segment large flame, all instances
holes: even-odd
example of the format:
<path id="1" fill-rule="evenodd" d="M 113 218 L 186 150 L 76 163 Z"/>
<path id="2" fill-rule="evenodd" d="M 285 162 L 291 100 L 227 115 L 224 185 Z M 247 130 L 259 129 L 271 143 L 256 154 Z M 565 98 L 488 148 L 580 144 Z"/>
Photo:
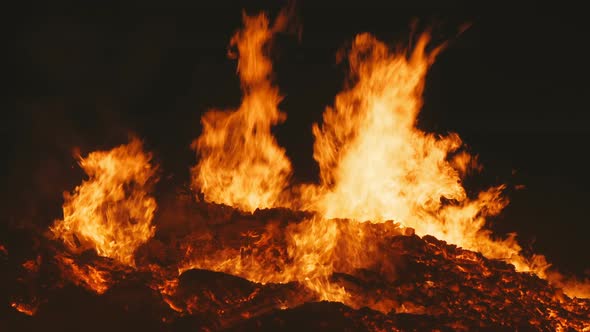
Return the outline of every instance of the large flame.
<path id="1" fill-rule="evenodd" d="M 229 44 L 237 47 L 239 59 L 238 70 L 244 95 L 240 107 L 234 111 L 211 111 L 205 114 L 202 119 L 203 130 L 201 136 L 192 145 L 201 158 L 198 163 L 192 170 L 192 186 L 202 192 L 206 201 L 227 204 L 249 212 L 259 208 L 268 208 L 275 205 L 291 174 L 291 165 L 283 149 L 279 147 L 270 130 L 272 126 L 284 121 L 286 117 L 277 107 L 281 99 L 277 88 L 271 84 L 270 76 L 272 71 L 271 61 L 265 53 L 265 49 L 275 31 L 281 28 L 284 21 L 281 16 L 273 28 L 269 28 L 269 22 L 264 14 L 253 17 L 244 15 L 245 28 L 234 35 Z"/>
<path id="2" fill-rule="evenodd" d="M 314 125 L 313 132 L 315 137 L 314 156 L 320 167 L 320 185 L 305 187 L 303 199 L 311 209 L 318 211 L 326 218 L 350 218 L 360 221 L 380 222 L 394 220 L 414 229 L 421 235 L 429 234 L 465 248 L 478 251 L 489 257 L 506 259 L 514 263 L 521 270 L 537 270 L 541 273 L 548 264 L 533 265 L 518 254 L 521 249 L 512 237 L 502 241 L 493 241 L 483 227 L 487 216 L 497 215 L 509 201 L 501 194 L 505 186 L 499 185 L 480 193 L 474 198 L 468 198 L 461 179 L 473 167 L 477 168 L 476 158 L 461 149 L 463 144 L 459 136 L 454 133 L 444 136 L 424 132 L 416 127 L 417 117 L 422 105 L 422 94 L 426 75 L 441 47 L 428 51 L 429 35 L 425 33 L 420 36 L 411 52 L 392 52 L 385 44 L 368 34 L 361 34 L 355 38 L 348 58 L 353 85 L 335 97 L 335 106 L 325 109 L 322 126 Z"/>
<path id="3" fill-rule="evenodd" d="M 134 251 L 154 235 L 155 227 L 151 224 L 156 208 L 156 200 L 148 194 L 155 169 L 150 163 L 151 155 L 143 152 L 141 141 L 133 138 L 129 144 L 120 146 L 108 151 L 98 151 L 90 153 L 86 158 L 80 158 L 79 163 L 89 178 L 76 188 L 72 194 L 65 192 L 64 197 L 63 214 L 65 218 L 56 221 L 50 229 L 56 238 L 61 238 L 72 251 L 77 252 L 93 249 L 101 256 L 109 257 L 125 264 L 134 265 Z"/>

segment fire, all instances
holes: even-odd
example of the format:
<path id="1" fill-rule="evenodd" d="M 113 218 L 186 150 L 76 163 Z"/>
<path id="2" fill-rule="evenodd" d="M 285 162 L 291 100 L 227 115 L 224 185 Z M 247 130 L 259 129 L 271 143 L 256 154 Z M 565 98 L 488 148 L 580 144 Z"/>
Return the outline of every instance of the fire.
<path id="1" fill-rule="evenodd" d="M 253 211 L 258 208 L 268 208 L 276 205 L 291 173 L 291 165 L 283 149 L 279 147 L 270 130 L 272 126 L 284 121 L 287 116 L 276 108 L 281 99 L 278 89 L 271 84 L 272 63 L 264 51 L 274 33 L 282 27 L 285 17 L 280 17 L 271 29 L 264 14 L 253 17 L 243 16 L 245 28 L 234 35 L 230 42 L 231 46 L 237 46 L 239 60 L 238 70 L 244 95 L 240 107 L 234 111 L 222 111 L 214 110 L 205 114 L 202 119 L 203 130 L 201 136 L 193 142 L 192 146 L 201 158 L 198 163 L 192 170 L 192 186 L 203 193 L 205 200 L 237 207 L 246 211 Z"/>
<path id="2" fill-rule="evenodd" d="M 555 271 L 546 271 L 544 275 L 542 276 L 550 282 L 555 286 L 563 290 L 567 295 L 571 297 L 584 298 L 590 298 L 590 278 L 580 279 L 573 277 L 565 276 L 562 274 Z"/>
<path id="3" fill-rule="evenodd" d="M 286 14 L 282 11 L 271 29 L 264 13 L 251 17 L 243 15 L 244 28 L 233 36 L 229 45 L 237 46 L 239 59 L 238 67 L 244 96 L 240 109 L 232 112 L 209 111 L 202 119 L 203 133 L 191 146 L 200 154 L 200 161 L 192 170 L 192 185 L 203 193 L 205 200 L 228 205 L 251 212 L 259 208 L 299 205 L 298 198 L 291 197 L 290 201 L 283 195 L 291 173 L 291 165 L 284 152 L 277 144 L 270 131 L 271 126 L 285 120 L 286 116 L 278 110 L 277 106 L 281 99 L 277 88 L 271 85 L 272 65 L 264 50 L 275 32 L 285 25 Z M 335 223 L 315 217 L 287 229 L 286 234 L 278 234 L 278 229 L 272 228 L 261 234 L 251 234 L 255 240 L 254 249 L 261 252 L 246 258 L 236 249 L 228 248 L 210 255 L 203 255 L 202 251 L 189 246 L 187 250 L 187 258 L 180 271 L 192 268 L 205 268 L 229 273 L 262 283 L 300 281 L 318 293 L 320 300 L 344 301 L 348 294 L 340 287 L 332 286 L 327 279 L 333 271 L 334 251 L 340 232 Z M 287 243 L 289 262 L 275 260 L 271 252 L 275 247 L 266 245 L 279 237 L 284 237 Z"/>
<path id="4" fill-rule="evenodd" d="M 302 201 L 311 209 L 319 212 L 326 218 L 350 218 L 360 221 L 380 222 L 394 220 L 414 229 L 420 235 L 428 234 L 471 250 L 478 251 L 491 258 L 505 259 L 513 263 L 521 270 L 543 273 L 548 266 L 541 257 L 535 257 L 534 263 L 520 256 L 520 247 L 512 236 L 504 240 L 492 240 L 489 232 L 482 230 L 487 216 L 496 216 L 509 202 L 503 195 L 504 185 L 492 187 L 473 198 L 468 197 L 462 183 L 463 177 L 473 170 L 481 169 L 476 158 L 465 151 L 459 135 L 452 133 L 445 136 L 427 133 L 417 128 L 417 117 L 422 105 L 422 94 L 428 69 L 444 45 L 427 50 L 430 38 L 425 32 L 418 39 L 412 51 L 393 52 L 382 42 L 368 34 L 361 34 L 355 38 L 348 57 L 353 85 L 338 95 L 333 106 L 326 109 L 322 125 L 315 124 L 312 131 L 315 137 L 314 156 L 320 167 L 320 185 L 304 187 Z"/>
<path id="5" fill-rule="evenodd" d="M 156 169 L 150 165 L 151 155 L 142 152 L 142 143 L 137 139 L 132 139 L 129 144 L 120 146 L 108 151 L 98 151 L 90 153 L 86 158 L 80 158 L 79 163 L 89 178 L 76 188 L 72 194 L 64 192 L 63 219 L 56 221 L 50 229 L 54 236 L 63 240 L 69 249 L 77 253 L 90 249 L 95 250 L 100 256 L 109 257 L 123 264 L 134 265 L 134 251 L 154 235 L 156 229 L 151 223 L 156 207 L 156 201 L 148 192 Z"/>
<path id="6" fill-rule="evenodd" d="M 336 96 L 334 106 L 325 110 L 322 125 L 314 124 L 314 158 L 321 168 L 319 185 L 307 184 L 296 186 L 298 195 L 285 195 L 291 169 L 289 161 L 270 133 L 271 126 L 285 120 L 285 115 L 276 108 L 281 98 L 270 82 L 272 64 L 263 51 L 277 29 L 283 25 L 285 17 L 280 15 L 272 30 L 264 13 L 254 17 L 244 16 L 244 29 L 235 34 L 230 43 L 237 46 L 239 54 L 238 71 L 240 75 L 244 97 L 239 110 L 227 112 L 211 111 L 202 118 L 203 134 L 192 144 L 202 158 L 193 169 L 192 186 L 201 191 L 207 201 L 226 204 L 248 212 L 261 208 L 284 206 L 315 211 L 318 216 L 286 231 L 289 261 L 278 263 L 266 253 L 245 258 L 233 248 L 205 255 L 189 246 L 186 260 L 180 271 L 196 267 L 228 272 L 258 282 L 286 282 L 297 280 L 316 290 L 322 299 L 341 300 L 348 304 L 346 292 L 340 288 L 334 289 L 327 280 L 334 270 L 334 261 L 338 260 L 335 243 L 342 237 L 351 239 L 345 250 L 347 259 L 339 261 L 339 269 L 345 270 L 368 265 L 372 258 L 365 253 L 372 240 L 362 238 L 361 225 L 338 229 L 330 219 L 341 218 L 379 223 L 391 220 L 413 229 L 420 235 L 431 235 L 470 250 L 478 251 L 490 258 L 502 259 L 514 264 L 519 271 L 531 271 L 545 279 L 549 265 L 542 255 L 524 258 L 514 235 L 501 239 L 492 239 L 491 232 L 484 229 L 486 218 L 498 215 L 509 201 L 503 194 L 506 185 L 494 186 L 472 197 L 468 196 L 461 182 L 468 174 L 482 169 L 476 157 L 467 152 L 458 134 L 438 135 L 417 129 L 417 118 L 422 105 L 422 94 L 428 70 L 444 45 L 429 49 L 429 33 L 421 34 L 412 49 L 393 52 L 384 43 L 367 33 L 355 37 L 348 58 L 352 85 Z M 271 230 L 257 239 L 259 249 L 278 235 Z M 577 285 L 568 287 L 579 294 L 582 287 Z"/>
<path id="7" fill-rule="evenodd" d="M 334 272 L 334 263 L 337 259 L 339 238 L 344 229 L 335 222 L 326 221 L 318 218 L 313 218 L 289 225 L 286 229 L 282 229 L 276 224 L 271 223 L 261 233 L 253 232 L 241 235 L 245 243 L 238 248 L 229 247 L 212 253 L 206 253 L 201 249 L 190 246 L 186 253 L 186 260 L 180 268 L 180 272 L 195 268 L 224 272 L 260 283 L 287 283 L 293 281 L 298 281 L 307 286 L 318 294 L 318 299 L 323 300 L 346 302 L 348 295 L 342 287 L 334 286 L 328 281 L 328 277 Z"/>
<path id="8" fill-rule="evenodd" d="M 443 317 L 453 310 L 475 312 L 483 318 L 489 312 L 504 312 L 516 302 L 523 308 L 534 305 L 529 323 L 540 328 L 545 318 L 558 326 L 584 326 L 584 317 L 572 316 L 588 306 L 586 302 L 570 299 L 535 276 L 516 271 L 532 272 L 573 296 L 590 297 L 590 282 L 571 280 L 548 270 L 549 265 L 543 256 L 524 257 L 514 235 L 498 240 L 484 227 L 487 218 L 498 215 L 509 202 L 504 193 L 506 186 L 501 184 L 469 196 L 462 183 L 471 172 L 481 170 L 477 157 L 468 153 L 458 134 L 437 135 L 416 127 L 427 71 L 445 45 L 430 47 L 429 33 L 422 34 L 411 48 L 395 51 L 367 33 L 355 37 L 348 55 L 351 84 L 336 96 L 334 105 L 324 111 L 322 124 L 313 124 L 314 158 L 320 166 L 319 184 L 290 184 L 291 164 L 271 133 L 271 127 L 285 121 L 286 115 L 277 108 L 281 98 L 271 79 L 272 64 L 265 50 L 276 32 L 285 27 L 286 13 L 281 13 L 271 28 L 266 15 L 243 16 L 244 28 L 231 37 L 230 46 L 236 46 L 243 98 L 238 110 L 208 112 L 202 117 L 203 132 L 191 145 L 200 158 L 192 170 L 191 184 L 207 201 L 231 206 L 241 211 L 206 204 L 205 218 L 197 213 L 198 225 L 189 232 L 163 231 L 154 240 L 156 229 L 152 223 L 157 205 L 151 191 L 157 170 L 138 138 L 108 151 L 95 151 L 78 161 L 89 178 L 71 192 L 64 193 L 63 217 L 50 227 L 52 238 L 61 240 L 69 250 L 58 252 L 50 259 L 28 259 L 20 266 L 33 276 L 42 272 L 42 264 L 57 264 L 64 278 L 99 295 L 104 293 L 120 279 L 145 282 L 175 312 L 162 316 L 163 323 L 185 315 L 204 317 L 212 312 L 229 327 L 239 319 L 250 319 L 274 308 L 290 308 L 309 302 L 328 300 L 368 313 L 367 307 L 391 319 L 401 313 Z M 32 316 L 38 307 L 13 300 L 12 308 Z M 218 207 L 233 215 L 226 220 L 216 220 Z M 162 255 L 169 249 L 170 259 L 150 261 L 154 252 Z M 226 283 L 231 286 L 224 292 L 214 292 Z M 455 328 L 467 330 L 467 325 L 456 321 Z M 490 321 L 501 322 L 507 317 L 490 317 Z M 0 244 L 0 253 L 8 254 L 7 248 Z M 277 216 L 261 209 L 288 207 L 270 211 Z M 212 271 L 185 271 L 198 268 Z M 435 298 L 431 307 L 426 299 Z"/>
<path id="9" fill-rule="evenodd" d="M 314 210 L 320 211 L 326 218 L 351 218 L 361 221 L 369 220 L 376 222 L 392 219 L 414 228 L 420 233 L 434 234 L 455 232 L 462 233 L 465 228 L 459 221 L 469 221 L 485 207 L 489 207 L 492 214 L 497 212 L 506 204 L 499 195 L 502 188 L 495 188 L 478 200 L 484 202 L 481 207 L 470 203 L 461 184 L 460 171 L 464 171 L 470 157 L 464 151 L 454 163 L 463 166 L 455 169 L 449 155 L 460 148 L 462 143 L 458 135 L 438 136 L 426 133 L 416 128 L 416 119 L 422 103 L 421 95 L 427 70 L 441 48 L 426 53 L 429 38 L 426 34 L 421 36 L 408 59 L 404 53 L 391 53 L 386 45 L 367 34 L 356 36 L 349 57 L 351 76 L 357 81 L 353 87 L 336 96 L 335 106 L 326 109 L 322 126 L 314 125 L 313 132 L 315 137 L 314 156 L 320 167 L 321 182 L 318 194 L 312 195 L 310 201 Z M 458 202 L 454 206 L 446 205 L 441 202 L 442 198 Z M 449 223 L 449 227 L 440 227 Z"/>
<path id="10" fill-rule="evenodd" d="M 113 282 L 113 281 L 108 270 L 101 270 L 91 265 L 85 264 L 80 264 L 73 258 L 62 255 L 57 255 L 56 260 L 60 263 L 59 265 L 63 276 L 77 285 L 81 286 L 98 294 L 102 294 L 109 289 Z"/>
<path id="11" fill-rule="evenodd" d="M 32 259 L 26 261 L 22 264 L 23 268 L 24 268 L 30 272 L 35 273 L 37 273 L 39 270 L 41 264 L 42 258 L 39 254 L 34 260 Z"/>

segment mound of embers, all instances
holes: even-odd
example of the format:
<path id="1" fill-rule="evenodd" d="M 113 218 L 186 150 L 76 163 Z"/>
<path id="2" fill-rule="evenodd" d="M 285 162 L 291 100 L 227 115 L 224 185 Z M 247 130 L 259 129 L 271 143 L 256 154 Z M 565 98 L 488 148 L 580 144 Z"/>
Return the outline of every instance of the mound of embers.
<path id="1" fill-rule="evenodd" d="M 355 304 L 354 308 L 338 302 L 321 301 L 317 293 L 299 282 L 259 284 L 230 274 L 202 269 L 189 269 L 178 274 L 189 243 L 202 255 L 214 256 L 216 252 L 235 252 L 242 259 L 262 259 L 289 260 L 280 234 L 266 241 L 254 241 L 273 228 L 276 235 L 287 227 L 310 217 L 304 213 L 275 209 L 245 214 L 224 206 L 186 202 L 184 206 L 162 211 L 156 219 L 157 234 L 135 253 L 136 267 L 122 266 L 89 250 L 77 256 L 67 252 L 63 245 L 29 229 L 3 229 L 1 233 L 0 261 L 2 265 L 0 296 L 10 301 L 2 306 L 2 331 L 127 331 L 300 330 L 397 331 L 446 330 L 461 331 L 485 330 L 496 331 L 586 331 L 590 330 L 590 300 L 570 298 L 532 274 L 516 273 L 513 266 L 446 243 L 431 236 L 420 237 L 392 222 L 378 224 L 362 223 L 363 230 L 380 235 L 376 245 L 380 252 L 368 268 L 331 273 L 330 283 L 344 288 Z M 354 221 L 332 220 L 342 228 Z"/>

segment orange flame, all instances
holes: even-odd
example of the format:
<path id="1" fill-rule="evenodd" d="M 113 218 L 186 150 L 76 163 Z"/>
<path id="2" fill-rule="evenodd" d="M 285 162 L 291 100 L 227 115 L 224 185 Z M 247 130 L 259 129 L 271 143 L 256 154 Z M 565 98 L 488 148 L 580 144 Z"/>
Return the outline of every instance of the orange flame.
<path id="1" fill-rule="evenodd" d="M 296 201 L 288 201 L 283 195 L 291 173 L 291 165 L 284 152 L 277 144 L 270 131 L 271 126 L 285 120 L 286 116 L 278 110 L 277 106 L 281 99 L 277 88 L 272 86 L 269 78 L 272 71 L 272 64 L 263 51 L 275 32 L 285 26 L 286 12 L 281 12 L 275 22 L 273 28 L 269 28 L 268 20 L 263 13 L 253 17 L 243 16 L 244 28 L 232 37 L 230 44 L 237 46 L 239 54 L 238 71 L 241 79 L 244 96 L 241 106 L 237 111 L 229 112 L 211 111 L 202 118 L 203 133 L 191 146 L 200 154 L 200 161 L 192 170 L 192 186 L 203 192 L 205 200 L 229 205 L 247 211 L 284 205 L 298 205 Z M 231 273 L 260 283 L 299 281 L 317 291 L 320 299 L 342 301 L 346 298 L 346 293 L 342 288 L 333 286 L 326 280 L 333 270 L 332 263 L 338 232 L 335 224 L 315 218 L 287 229 L 287 233 L 279 235 L 277 229 L 269 229 L 257 239 L 256 244 L 261 247 L 270 242 L 276 237 L 285 236 L 287 241 L 289 262 L 275 262 L 270 249 L 250 257 L 243 257 L 238 250 L 228 248 L 211 256 L 204 256 L 189 246 L 186 259 L 180 271 L 192 268 L 203 268 Z"/>
<path id="2" fill-rule="evenodd" d="M 360 221 L 380 222 L 394 220 L 414 229 L 419 236 L 428 234 L 470 250 L 477 251 L 490 258 L 501 259 L 513 264 L 518 271 L 532 272 L 560 287 L 571 296 L 590 297 L 589 282 L 566 278 L 555 272 L 546 274 L 550 265 L 542 255 L 534 255 L 530 258 L 523 257 L 514 233 L 504 239 L 493 239 L 490 231 L 484 229 L 486 217 L 498 215 L 509 201 L 502 193 L 506 185 L 498 185 L 481 192 L 474 198 L 468 197 L 462 183 L 463 178 L 471 172 L 481 170 L 477 158 L 462 150 L 463 143 L 456 133 L 443 136 L 427 133 L 415 127 L 422 102 L 422 95 L 427 71 L 442 47 L 426 52 L 430 38 L 427 33 L 421 35 L 409 56 L 404 52 L 391 52 L 385 44 L 368 34 L 361 34 L 355 38 L 348 59 L 354 84 L 336 97 L 334 106 L 326 109 L 321 126 L 315 124 L 312 129 L 315 137 L 314 156 L 320 167 L 320 186 L 308 185 L 301 187 L 302 196 L 301 203 L 309 209 L 317 211 L 326 218 L 350 218 Z"/>
<path id="3" fill-rule="evenodd" d="M 571 297 L 584 298 L 590 298 L 590 278 L 579 279 L 574 277 L 565 276 L 555 271 L 548 271 L 541 277 L 545 278 L 553 285 L 558 288 L 562 289 L 564 293 Z"/>
<path id="4" fill-rule="evenodd" d="M 405 52 L 391 52 L 386 45 L 368 34 L 361 34 L 355 38 L 348 58 L 354 85 L 337 96 L 334 107 L 328 107 L 324 114 L 322 126 L 314 125 L 313 132 L 315 137 L 314 156 L 320 167 L 320 185 L 303 187 L 303 197 L 308 207 L 319 212 L 326 218 L 351 218 L 362 221 L 382 222 L 386 220 L 395 220 L 423 235 L 429 234 L 468 249 L 479 251 L 489 257 L 507 259 L 518 264 L 522 270 L 530 269 L 525 260 L 519 256 L 520 248 L 512 238 L 502 241 L 493 241 L 483 229 L 486 216 L 495 216 L 507 205 L 508 200 L 502 196 L 503 185 L 493 187 L 473 198 L 468 197 L 461 183 L 463 177 L 469 170 L 479 168 L 475 158 L 460 149 L 463 143 L 458 135 L 453 133 L 443 136 L 426 133 L 416 127 L 417 117 L 422 105 L 422 96 L 427 71 L 442 47 L 438 47 L 428 52 L 429 34 L 422 34 L 408 57 Z"/>
<path id="5" fill-rule="evenodd" d="M 250 212 L 260 208 L 287 206 L 315 211 L 318 215 L 297 224 L 290 224 L 285 232 L 271 223 L 263 233 L 241 234 L 252 241 L 253 255 L 244 254 L 241 248 L 230 247 L 211 253 L 190 244 L 179 270 L 202 268 L 230 273 L 261 283 L 298 281 L 317 293 L 318 299 L 342 302 L 353 307 L 367 305 L 387 313 L 397 304 L 386 301 L 367 303 L 367 299 L 353 299 L 343 287 L 330 281 L 331 274 L 371 266 L 379 249 L 374 242 L 377 237 L 403 234 L 401 227 L 413 228 L 420 235 L 428 234 L 493 258 L 503 259 L 514 264 L 519 271 L 531 271 L 579 294 L 588 292 L 584 284 L 570 282 L 545 273 L 549 265 L 543 256 L 523 257 L 514 235 L 502 240 L 492 239 L 491 232 L 484 230 L 485 218 L 499 214 L 509 201 L 503 196 L 504 185 L 494 186 L 469 198 L 461 182 L 472 170 L 482 169 L 475 157 L 464 151 L 462 139 L 454 133 L 443 136 L 425 132 L 416 127 L 427 72 L 442 47 L 427 51 L 429 34 L 421 35 L 412 51 L 394 52 L 368 33 L 355 37 L 348 59 L 354 84 L 336 96 L 334 107 L 326 108 L 322 125 L 314 124 L 314 158 L 320 167 L 320 185 L 300 185 L 297 197 L 288 197 L 285 192 L 291 173 L 291 164 L 271 133 L 271 127 L 284 121 L 286 117 L 278 108 L 281 97 L 277 88 L 271 84 L 272 64 L 264 50 L 274 34 L 284 25 L 284 13 L 271 28 L 265 14 L 253 17 L 243 16 L 245 28 L 234 35 L 229 44 L 238 48 L 238 68 L 244 96 L 240 107 L 233 111 L 210 111 L 202 117 L 203 132 L 191 145 L 201 159 L 192 169 L 192 187 L 203 194 L 206 201 L 225 204 Z M 150 164 L 151 156 L 142 151 L 141 141 L 135 139 L 110 151 L 93 152 L 79 162 L 90 178 L 71 193 L 65 193 L 64 220 L 56 220 L 50 231 L 74 252 L 93 249 L 100 255 L 134 267 L 134 251 L 154 235 L 155 229 L 151 223 L 157 204 L 149 194 L 150 180 L 156 171 Z M 112 283 L 109 273 L 78 263 L 66 256 L 58 258 L 73 281 L 98 293 L 104 293 Z M 164 280 L 157 287 L 174 310 L 181 311 L 171 297 L 177 285 L 176 280 Z M 364 221 L 383 224 L 382 233 L 370 233 Z M 280 238 L 286 243 L 286 255 L 275 255 L 280 246 L 273 243 Z M 417 310 L 400 305 L 399 311 Z M 394 269 L 390 266 L 379 266 L 384 269 Z"/>
<path id="6" fill-rule="evenodd" d="M 212 257 L 195 257 L 190 248 L 184 265 L 179 270 L 197 267 L 227 272 L 260 282 L 275 282 L 300 281 L 317 291 L 321 299 L 346 300 L 346 291 L 331 286 L 327 279 L 345 246 L 347 261 L 339 261 L 339 269 L 347 269 L 368 263 L 367 249 L 358 245 L 362 237 L 361 226 L 338 229 L 329 218 L 349 218 L 360 221 L 384 222 L 394 220 L 422 235 L 428 234 L 493 258 L 506 259 L 522 271 L 533 271 L 544 277 L 548 265 L 542 255 L 529 260 L 520 255 L 521 248 L 512 236 L 502 240 L 493 240 L 483 228 L 487 217 L 497 215 L 509 202 L 502 194 L 505 185 L 498 185 L 480 193 L 474 198 L 468 197 L 461 181 L 470 171 L 482 169 L 475 157 L 462 150 L 463 142 L 456 133 L 443 136 L 426 133 L 416 127 L 427 72 L 442 46 L 426 51 L 430 39 L 428 34 L 422 34 L 411 52 L 391 52 L 387 46 L 369 34 L 362 34 L 355 37 L 349 57 L 351 76 L 356 82 L 336 97 L 334 106 L 326 109 L 321 126 L 314 125 L 314 158 L 320 166 L 320 185 L 301 185 L 300 197 L 287 199 L 283 196 L 291 171 L 290 163 L 270 132 L 271 126 L 285 120 L 285 115 L 276 108 L 281 98 L 270 82 L 272 64 L 262 50 L 284 18 L 280 16 L 273 29 L 269 29 L 267 17 L 262 14 L 254 17 L 244 16 L 244 29 L 235 34 L 230 43 L 237 46 L 239 53 L 238 70 L 245 96 L 239 109 L 232 112 L 211 111 L 202 118 L 203 134 L 191 145 L 202 157 L 193 170 L 192 186 L 203 192 L 205 200 L 230 205 L 246 211 L 283 205 L 317 211 L 322 218 L 314 218 L 286 231 L 290 262 L 280 262 L 278 271 L 274 259 L 245 258 L 230 248 L 217 253 Z M 349 244 L 335 248 L 340 237 L 353 239 Z M 257 241 L 265 242 L 277 234 L 270 230 Z"/>
<path id="7" fill-rule="evenodd" d="M 156 208 L 155 199 L 148 194 L 150 179 L 154 176 L 155 168 L 150 165 L 151 155 L 142 152 L 142 143 L 137 139 L 132 139 L 129 144 L 120 146 L 108 151 L 91 152 L 86 158 L 81 158 L 79 163 L 90 178 L 76 188 L 72 194 L 64 192 L 63 220 L 57 220 L 50 229 L 55 237 L 62 239 L 69 249 L 75 252 L 79 252 L 90 249 L 96 250 L 98 255 L 112 258 L 124 264 L 134 265 L 134 251 L 154 235 L 155 229 L 151 224 Z"/>
<path id="8" fill-rule="evenodd" d="M 293 281 L 298 281 L 317 293 L 319 300 L 324 300 L 346 302 L 349 294 L 341 287 L 333 285 L 327 280 L 334 270 L 334 264 L 340 252 L 337 247 L 342 230 L 337 223 L 316 218 L 312 218 L 297 224 L 290 224 L 285 231 L 271 223 L 261 234 L 251 233 L 242 236 L 255 239 L 250 248 L 226 248 L 212 255 L 205 255 L 197 248 L 189 247 L 186 254 L 187 258 L 180 267 L 179 272 L 194 268 L 200 268 L 229 273 L 260 283 L 285 283 Z M 285 260 L 275 254 L 282 246 L 273 242 L 279 242 L 283 237 L 286 244 Z M 241 252 L 245 249 L 252 250 L 251 254 L 245 255 Z"/>
<path id="9" fill-rule="evenodd" d="M 281 99 L 277 88 L 271 85 L 270 77 L 272 69 L 272 65 L 264 49 L 274 33 L 282 25 L 283 19 L 279 18 L 271 30 L 268 25 L 268 19 L 263 14 L 253 17 L 243 15 L 245 28 L 234 35 L 230 42 L 231 46 L 237 46 L 239 54 L 238 69 L 244 95 L 241 105 L 236 111 L 211 111 L 205 114 L 202 119 L 203 130 L 201 136 L 193 142 L 192 147 L 200 156 L 200 161 L 192 170 L 192 186 L 202 192 L 206 201 L 226 204 L 248 211 L 253 211 L 257 208 L 267 208 L 275 205 L 291 173 L 291 165 L 283 149 L 279 147 L 270 130 L 272 126 L 284 121 L 287 116 L 278 110 L 277 106 Z"/>
<path id="10" fill-rule="evenodd" d="M 62 255 L 57 255 L 56 259 L 60 264 L 62 275 L 77 285 L 81 286 L 98 294 L 102 294 L 108 290 L 113 283 L 113 281 L 108 270 L 100 270 L 91 265 L 85 264 L 78 264 L 73 258 Z"/>

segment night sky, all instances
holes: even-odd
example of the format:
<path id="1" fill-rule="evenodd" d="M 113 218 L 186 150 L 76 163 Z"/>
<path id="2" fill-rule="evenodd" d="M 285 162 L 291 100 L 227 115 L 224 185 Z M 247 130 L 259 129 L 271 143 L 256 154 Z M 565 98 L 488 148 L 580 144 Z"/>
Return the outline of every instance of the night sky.
<path id="1" fill-rule="evenodd" d="M 465 183 L 469 190 L 501 183 L 526 185 L 526 189 L 510 192 L 511 205 L 491 225 L 499 234 L 516 231 L 524 248 L 546 255 L 561 271 L 590 275 L 589 225 L 590 175 L 586 162 L 587 143 L 590 137 L 589 120 L 590 70 L 585 11 L 575 7 L 541 7 L 532 4 L 497 8 L 481 8 L 458 1 L 413 1 L 411 6 L 391 0 L 385 4 L 367 0 L 348 5 L 336 2 L 298 1 L 296 18 L 302 29 L 301 40 L 294 34 L 279 34 L 272 51 L 277 83 L 285 98 L 279 107 L 289 116 L 286 122 L 272 130 L 293 163 L 295 181 L 313 181 L 319 172 L 312 157 L 313 139 L 310 126 L 321 119 L 322 112 L 344 85 L 346 66 L 335 64 L 337 50 L 348 45 L 356 33 L 370 32 L 389 44 L 407 43 L 415 21 L 419 30 L 431 26 L 435 43 L 449 40 L 448 47 L 437 59 L 427 77 L 423 108 L 419 120 L 419 128 L 443 134 L 451 131 L 459 133 L 472 153 L 478 154 L 485 171 Z M 200 133 L 200 117 L 207 109 L 238 107 L 241 95 L 234 61 L 226 57 L 229 38 L 241 25 L 241 8 L 252 14 L 265 9 L 272 17 L 286 1 L 215 1 L 216 5 L 193 1 L 140 1 L 133 5 L 116 1 L 60 2 L 39 3 L 21 2 L 21 7 L 9 13 L 14 46 L 6 49 L 14 60 L 8 67 L 8 75 L 13 74 L 0 123 L 0 133 L 4 146 L 1 174 L 1 209 L 4 222 L 45 227 L 61 214 L 62 192 L 72 190 L 84 177 L 71 153 L 77 147 L 83 155 L 97 149 L 107 149 L 126 142 L 130 132 L 142 138 L 162 170 L 158 192 L 171 192 L 189 181 L 189 169 L 197 160 L 189 145 Z M 457 31 L 468 22 L 471 27 L 458 36 Z"/>

